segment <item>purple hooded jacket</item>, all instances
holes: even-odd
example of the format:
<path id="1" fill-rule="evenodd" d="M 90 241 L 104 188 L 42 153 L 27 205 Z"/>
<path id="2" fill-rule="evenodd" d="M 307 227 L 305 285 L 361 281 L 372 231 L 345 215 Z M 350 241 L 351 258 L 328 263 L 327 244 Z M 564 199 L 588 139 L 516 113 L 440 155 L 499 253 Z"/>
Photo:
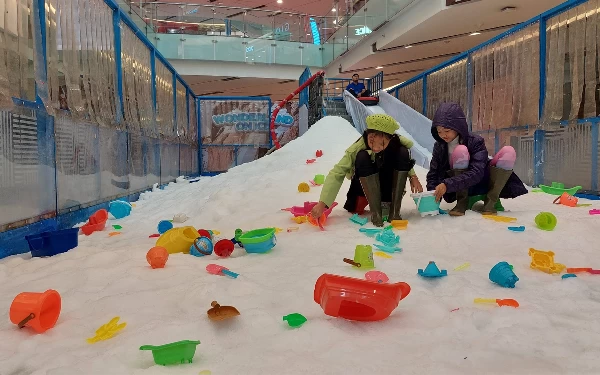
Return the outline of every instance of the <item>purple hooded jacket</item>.
<path id="1" fill-rule="evenodd" d="M 483 138 L 468 131 L 468 125 L 462 108 L 457 103 L 442 103 L 436 112 L 432 124 L 431 132 L 436 141 L 433 149 L 432 158 L 427 176 L 427 190 L 435 190 L 436 186 L 442 183 L 446 185 L 447 191 L 443 198 L 448 202 L 456 201 L 456 192 L 468 188 L 470 196 L 486 194 L 489 186 L 489 163 L 488 152 Z M 469 169 L 464 173 L 454 177 L 450 173 L 450 166 L 447 143 L 440 138 L 437 132 L 436 126 L 442 126 L 456 131 L 459 135 L 459 143 L 466 146 L 470 155 Z M 500 198 L 514 198 L 527 193 L 527 189 L 515 173 L 512 174 L 500 194 Z"/>

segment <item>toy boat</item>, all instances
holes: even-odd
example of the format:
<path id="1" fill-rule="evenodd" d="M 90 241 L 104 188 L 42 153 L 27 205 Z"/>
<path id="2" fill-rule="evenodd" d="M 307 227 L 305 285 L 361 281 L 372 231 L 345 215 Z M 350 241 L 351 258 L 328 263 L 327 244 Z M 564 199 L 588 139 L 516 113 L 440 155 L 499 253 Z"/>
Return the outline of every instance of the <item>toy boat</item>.
<path id="1" fill-rule="evenodd" d="M 552 182 L 551 186 L 543 185 L 538 186 L 542 189 L 542 191 L 548 194 L 557 195 L 561 195 L 566 192 L 569 195 L 573 195 L 577 193 L 581 188 L 582 190 L 582 186 L 576 186 L 571 188 L 565 189 L 563 183 L 553 182 Z"/>
<path id="2" fill-rule="evenodd" d="M 391 284 L 377 282 L 328 274 L 322 274 L 316 282 L 314 292 L 314 301 L 322 307 L 326 315 L 357 321 L 378 321 L 387 318 L 403 299 L 409 294 L 411 289 L 409 285 L 403 282 Z"/>

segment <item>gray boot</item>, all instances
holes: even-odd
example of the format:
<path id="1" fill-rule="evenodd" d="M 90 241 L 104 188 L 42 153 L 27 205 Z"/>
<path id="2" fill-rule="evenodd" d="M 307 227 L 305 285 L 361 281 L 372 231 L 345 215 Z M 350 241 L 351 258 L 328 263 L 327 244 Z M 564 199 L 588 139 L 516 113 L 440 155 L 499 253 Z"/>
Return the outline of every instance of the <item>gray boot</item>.
<path id="1" fill-rule="evenodd" d="M 484 206 L 482 210 L 482 215 L 495 215 L 497 212 L 495 206 L 499 199 L 502 190 L 513 172 L 512 170 L 507 170 L 501 169 L 490 165 L 490 185 L 487 194 L 486 198 L 484 200 Z"/>
<path id="2" fill-rule="evenodd" d="M 381 192 L 380 186 L 379 173 L 374 174 L 366 177 L 361 177 L 359 180 L 360 182 L 370 207 L 371 215 L 371 220 L 373 224 L 378 227 L 382 227 L 383 225 L 382 215 Z"/>
<path id="3" fill-rule="evenodd" d="M 449 215 L 457 217 L 460 216 L 464 216 L 466 211 L 468 207 L 469 200 L 468 189 L 464 189 L 466 190 L 461 190 L 456 192 L 456 198 L 457 202 L 455 207 L 449 212 Z M 457 176 L 467 171 L 466 169 L 459 170 L 459 169 L 452 170 L 454 176 Z"/>
<path id="4" fill-rule="evenodd" d="M 401 210 L 402 200 L 404 195 L 406 183 L 408 176 L 409 171 L 394 171 L 393 179 L 392 192 L 392 200 L 390 208 L 390 212 L 388 220 L 391 223 L 392 220 L 402 220 L 401 214 Z"/>

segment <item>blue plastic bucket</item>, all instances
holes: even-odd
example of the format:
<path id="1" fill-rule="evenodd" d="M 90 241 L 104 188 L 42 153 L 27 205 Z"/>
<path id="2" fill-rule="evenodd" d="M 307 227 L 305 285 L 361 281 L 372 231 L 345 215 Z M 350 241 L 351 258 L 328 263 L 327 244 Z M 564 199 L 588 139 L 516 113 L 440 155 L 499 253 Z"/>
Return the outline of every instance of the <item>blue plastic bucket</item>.
<path id="1" fill-rule="evenodd" d="M 240 236 L 240 242 L 244 245 L 244 249 L 249 253 L 264 253 L 272 249 L 276 244 L 275 228 L 264 228 L 247 232 Z"/>
<path id="2" fill-rule="evenodd" d="M 118 200 L 109 203 L 109 213 L 111 213 L 115 218 L 116 219 L 120 219 L 130 215 L 132 208 L 131 204 L 123 201 Z"/>
<path id="3" fill-rule="evenodd" d="M 427 215 L 435 215 L 439 214 L 439 210 L 440 202 L 436 202 L 434 194 L 434 191 L 427 191 L 427 192 L 411 194 L 411 196 L 415 202 L 416 205 L 419 212 L 422 216 Z"/>
<path id="4" fill-rule="evenodd" d="M 71 229 L 61 230 L 43 233 L 26 237 L 33 257 L 48 257 L 63 253 L 78 246 L 78 238 L 79 228 L 73 228 Z"/>

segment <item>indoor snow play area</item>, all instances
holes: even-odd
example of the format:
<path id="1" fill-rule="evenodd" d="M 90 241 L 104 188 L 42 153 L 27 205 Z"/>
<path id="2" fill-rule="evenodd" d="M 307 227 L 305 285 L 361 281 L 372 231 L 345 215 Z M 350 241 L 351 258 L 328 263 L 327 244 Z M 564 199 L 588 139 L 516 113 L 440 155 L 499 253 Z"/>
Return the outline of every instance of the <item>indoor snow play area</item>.
<path id="1" fill-rule="evenodd" d="M 356 29 L 355 49 L 345 37 L 346 49 L 337 56 L 324 26 L 365 22 L 365 12 L 334 16 L 337 24 L 307 14 L 281 13 L 298 18 L 302 41 L 289 41 L 295 31 L 288 25 L 268 33 L 268 47 L 237 31 L 236 14 L 268 11 L 224 4 L 218 6 L 101 0 L 0 0 L 0 375 L 286 375 L 407 374 L 472 375 L 600 375 L 600 319 L 596 319 L 600 305 L 600 164 L 599 42 L 600 0 L 545 0 L 547 7 L 519 4 L 494 11 L 514 21 L 501 28 L 482 16 L 492 36 L 465 29 L 459 38 L 478 37 L 449 54 L 401 74 L 370 60 L 373 70 L 359 78 L 348 61 L 366 45 L 373 60 L 382 54 L 382 34 L 404 29 L 403 43 L 384 52 L 405 53 L 410 64 L 420 64 L 425 25 L 456 18 L 461 9 L 485 9 L 491 1 L 369 0 L 369 10 L 387 10 L 380 23 Z M 183 61 L 201 47 L 214 63 L 241 51 L 244 60 L 211 65 L 215 71 L 239 64 L 249 71 L 237 77 L 195 75 Z M 187 17 L 204 17 L 206 12 L 212 21 L 222 16 L 223 34 L 210 35 Z M 227 96 L 231 88 L 242 90 L 246 78 L 260 82 L 263 95 Z M 286 43 L 302 43 L 276 55 L 289 60 L 298 49 L 297 71 L 275 59 L 275 51 Z M 261 68 L 294 75 L 294 79 L 254 77 Z M 287 90 L 284 95 L 266 89 L 272 83 Z M 271 61 L 249 63 L 267 51 Z M 319 60 L 309 67 L 306 62 L 315 50 Z M 436 54 L 449 46 L 431 45 Z"/>

